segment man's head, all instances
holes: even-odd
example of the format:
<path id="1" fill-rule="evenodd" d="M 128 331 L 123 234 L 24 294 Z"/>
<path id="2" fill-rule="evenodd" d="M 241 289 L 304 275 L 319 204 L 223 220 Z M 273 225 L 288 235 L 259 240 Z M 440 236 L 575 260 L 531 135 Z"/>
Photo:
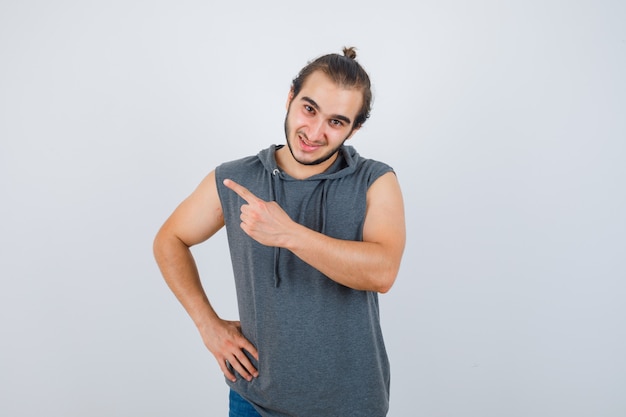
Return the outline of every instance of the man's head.
<path id="1" fill-rule="evenodd" d="M 344 142 L 353 136 L 369 116 L 371 97 L 371 93 L 369 77 L 362 68 L 354 59 L 356 55 L 352 48 L 344 48 L 345 56 L 333 54 L 323 56 L 313 61 L 303 68 L 294 80 L 287 99 L 287 113 L 285 119 L 285 134 L 289 152 L 292 158 L 282 160 L 283 169 L 288 169 L 287 163 L 296 162 L 291 168 L 314 167 L 306 172 L 309 174 L 321 172 L 332 164 Z M 277 159 L 285 153 L 278 152 Z"/>
<path id="2" fill-rule="evenodd" d="M 355 60 L 356 54 L 355 48 L 351 47 L 347 47 L 343 49 L 343 56 L 338 54 L 329 54 L 319 57 L 308 64 L 300 71 L 298 75 L 292 82 L 292 97 L 298 96 L 303 85 L 310 75 L 317 71 L 321 71 L 334 82 L 338 86 L 347 89 L 355 89 L 361 91 L 362 95 L 362 105 L 353 122 L 352 129 L 357 129 L 361 127 L 369 117 L 370 113 L 372 96 L 370 79 L 368 75 L 358 62 Z"/>

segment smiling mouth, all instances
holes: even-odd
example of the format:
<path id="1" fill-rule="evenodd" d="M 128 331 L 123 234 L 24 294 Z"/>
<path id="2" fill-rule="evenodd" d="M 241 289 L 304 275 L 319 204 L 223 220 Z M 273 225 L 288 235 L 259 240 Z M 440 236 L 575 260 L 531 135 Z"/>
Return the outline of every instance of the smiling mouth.
<path id="1" fill-rule="evenodd" d="M 305 151 L 312 151 L 317 149 L 322 145 L 309 142 L 305 135 L 299 133 L 298 137 L 302 147 Z"/>

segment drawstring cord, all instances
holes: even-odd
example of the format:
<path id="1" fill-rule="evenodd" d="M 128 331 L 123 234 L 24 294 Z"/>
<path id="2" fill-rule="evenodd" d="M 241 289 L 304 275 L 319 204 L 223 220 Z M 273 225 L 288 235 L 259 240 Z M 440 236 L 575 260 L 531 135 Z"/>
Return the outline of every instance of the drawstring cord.
<path id="1" fill-rule="evenodd" d="M 280 249 L 279 247 L 274 247 L 274 282 L 276 289 L 280 284 L 279 265 Z M 277 201 L 276 193 L 277 189 L 275 182 L 280 179 L 279 175 L 281 171 L 276 167 L 272 172 L 273 179 L 270 183 L 270 200 Z"/>

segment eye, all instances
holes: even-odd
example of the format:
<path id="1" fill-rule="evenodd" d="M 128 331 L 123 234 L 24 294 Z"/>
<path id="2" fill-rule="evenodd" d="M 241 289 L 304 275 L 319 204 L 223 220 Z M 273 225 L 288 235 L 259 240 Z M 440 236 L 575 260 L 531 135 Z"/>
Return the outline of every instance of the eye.
<path id="1" fill-rule="evenodd" d="M 308 105 L 305 104 L 304 106 L 304 110 L 309 113 L 314 113 L 315 109 L 312 106 Z"/>
<path id="2" fill-rule="evenodd" d="M 337 119 L 331 119 L 330 122 L 331 126 L 336 127 L 342 127 L 344 125 L 343 121 L 341 121 Z"/>

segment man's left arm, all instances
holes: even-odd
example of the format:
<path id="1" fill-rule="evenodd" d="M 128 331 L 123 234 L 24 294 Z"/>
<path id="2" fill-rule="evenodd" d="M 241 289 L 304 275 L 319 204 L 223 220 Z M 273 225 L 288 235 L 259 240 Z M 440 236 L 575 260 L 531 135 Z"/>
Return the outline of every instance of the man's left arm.
<path id="1" fill-rule="evenodd" d="M 224 184 L 242 197 L 247 203 L 241 207 L 241 227 L 248 235 L 264 245 L 287 248 L 304 261 L 335 281 L 350 288 L 385 293 L 392 287 L 398 273 L 406 239 L 404 209 L 401 191 L 396 175 L 390 172 L 377 179 L 369 188 L 367 194 L 367 203 L 363 234 L 363 241 L 352 241 L 333 238 L 320 233 L 294 222 L 276 202 L 266 202 L 256 197 L 244 187 L 230 180 L 225 180 Z"/>

